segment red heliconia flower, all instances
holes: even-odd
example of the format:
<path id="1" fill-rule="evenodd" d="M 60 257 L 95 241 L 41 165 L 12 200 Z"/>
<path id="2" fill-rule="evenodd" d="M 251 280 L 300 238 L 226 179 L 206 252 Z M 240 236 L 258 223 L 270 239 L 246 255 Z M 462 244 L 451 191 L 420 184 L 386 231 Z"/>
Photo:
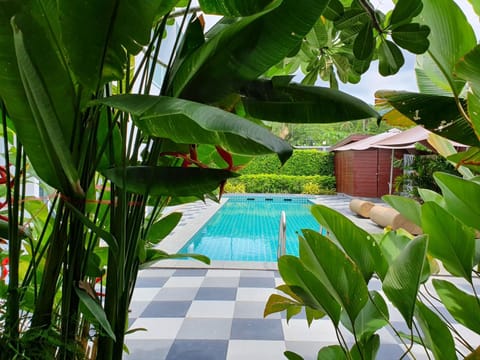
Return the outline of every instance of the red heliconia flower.
<path id="1" fill-rule="evenodd" d="M 183 159 L 182 167 L 188 167 L 191 165 L 195 165 L 201 168 L 208 168 L 208 166 L 204 164 L 199 160 L 198 161 L 197 146 L 196 144 L 191 144 L 189 148 L 189 153 L 175 152 L 164 152 L 159 155 L 162 156 L 173 156 L 180 159 Z"/>
<path id="2" fill-rule="evenodd" d="M 231 171 L 236 171 L 240 170 L 243 166 L 235 166 L 233 162 L 233 159 L 232 154 L 227 151 L 221 147 L 217 145 L 218 146 L 215 146 L 217 152 L 227 164 L 229 166 L 225 169 Z"/>
<path id="3" fill-rule="evenodd" d="M 9 271 L 8 266 L 9 262 L 9 258 L 7 257 L 3 259 L 1 263 L 1 269 L 0 280 L 2 280 L 4 281 L 8 275 Z"/>
<path id="4" fill-rule="evenodd" d="M 7 168 L 4 166 L 0 166 L 0 184 L 7 184 Z M 9 187 L 12 188 L 14 184 L 14 180 L 12 178 L 9 184 Z"/>
<path id="5" fill-rule="evenodd" d="M 105 293 L 99 291 L 95 291 L 96 295 L 100 297 L 104 297 L 105 295 Z M 102 282 L 102 278 L 103 276 L 101 277 L 96 277 L 95 280 L 95 284 L 97 284 Z"/>

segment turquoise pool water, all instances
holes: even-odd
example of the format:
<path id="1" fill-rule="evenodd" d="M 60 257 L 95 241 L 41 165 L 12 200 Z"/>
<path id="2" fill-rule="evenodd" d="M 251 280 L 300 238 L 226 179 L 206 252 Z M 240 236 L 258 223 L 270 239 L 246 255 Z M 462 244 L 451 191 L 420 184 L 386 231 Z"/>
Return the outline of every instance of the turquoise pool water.
<path id="1" fill-rule="evenodd" d="M 264 196 L 239 196 L 237 197 L 229 197 L 226 203 L 194 236 L 179 252 L 184 253 L 198 253 L 208 256 L 211 260 L 250 261 L 272 262 L 277 260 L 278 235 L 280 218 L 282 210 L 286 212 L 286 254 L 298 255 L 298 234 L 303 228 L 313 229 L 318 231 L 320 227 L 318 223 L 310 213 L 310 207 L 313 203 L 304 197 Z"/>

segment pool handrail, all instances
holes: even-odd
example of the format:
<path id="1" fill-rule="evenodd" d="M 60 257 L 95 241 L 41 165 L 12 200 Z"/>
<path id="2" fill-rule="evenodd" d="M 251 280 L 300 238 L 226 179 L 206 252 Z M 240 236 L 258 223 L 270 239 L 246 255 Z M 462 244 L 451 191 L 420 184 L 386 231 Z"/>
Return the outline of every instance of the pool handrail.
<path id="1" fill-rule="evenodd" d="M 282 211 L 281 214 L 280 218 L 279 231 L 278 242 L 277 255 L 277 259 L 286 254 L 286 216 L 285 211 Z"/>

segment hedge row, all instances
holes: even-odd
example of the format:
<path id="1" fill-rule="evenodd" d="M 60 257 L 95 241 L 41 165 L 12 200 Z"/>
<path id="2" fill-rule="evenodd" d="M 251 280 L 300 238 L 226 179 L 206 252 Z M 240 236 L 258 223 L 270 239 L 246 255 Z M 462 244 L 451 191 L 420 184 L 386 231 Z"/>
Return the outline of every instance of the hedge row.
<path id="1" fill-rule="evenodd" d="M 243 175 L 237 178 L 230 179 L 225 188 L 225 192 L 236 193 L 285 193 L 298 194 L 302 193 L 311 194 L 332 194 L 335 190 L 335 176 L 325 176 L 321 175 L 307 176 L 280 175 L 272 174 L 254 174 L 252 175 Z"/>
<path id="2" fill-rule="evenodd" d="M 276 155 L 273 154 L 269 155 L 255 157 L 241 172 L 243 174 L 270 174 L 287 175 L 306 176 L 321 175 L 330 176 L 334 174 L 334 168 L 333 153 L 325 152 L 314 150 L 294 150 L 293 154 L 289 160 L 281 168 L 281 164 Z"/>

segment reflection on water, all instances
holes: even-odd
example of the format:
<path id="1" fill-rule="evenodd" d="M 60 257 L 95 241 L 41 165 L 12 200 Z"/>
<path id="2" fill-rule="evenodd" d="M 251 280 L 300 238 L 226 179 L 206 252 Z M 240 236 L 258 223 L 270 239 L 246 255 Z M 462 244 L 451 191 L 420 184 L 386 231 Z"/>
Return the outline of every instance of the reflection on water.
<path id="1" fill-rule="evenodd" d="M 298 255 L 298 234 L 305 228 L 319 230 L 320 226 L 310 213 L 311 203 L 304 198 L 298 197 L 291 198 L 279 197 L 269 197 L 268 199 L 256 197 L 248 201 L 246 197 L 231 197 L 228 201 L 195 235 L 182 249 L 181 253 L 193 252 L 206 255 L 213 260 L 256 261 L 276 261 L 278 241 L 279 224 L 281 212 L 285 210 L 287 222 L 287 237 L 286 248 L 287 254 Z"/>

